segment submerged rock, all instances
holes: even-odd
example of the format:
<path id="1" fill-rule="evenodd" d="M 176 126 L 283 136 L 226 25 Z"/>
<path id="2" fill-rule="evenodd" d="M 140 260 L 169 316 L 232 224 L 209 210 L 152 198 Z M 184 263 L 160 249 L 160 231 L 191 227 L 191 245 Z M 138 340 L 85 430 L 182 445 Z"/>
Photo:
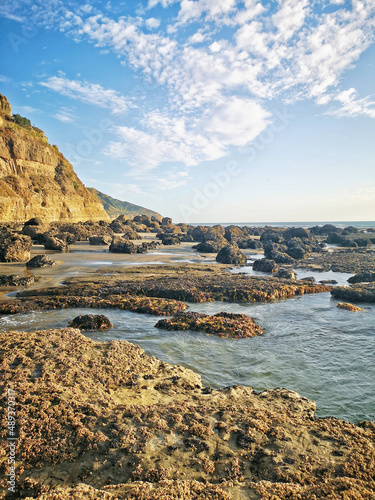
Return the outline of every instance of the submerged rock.
<path id="1" fill-rule="evenodd" d="M 224 247 L 220 250 L 216 257 L 216 261 L 221 263 L 228 264 L 241 265 L 245 265 L 247 261 L 247 257 L 240 251 L 237 245 L 233 244 Z"/>
<path id="2" fill-rule="evenodd" d="M 51 259 L 49 256 L 45 255 L 36 255 L 26 263 L 26 267 L 29 268 L 39 268 L 56 266 L 57 262 Z"/>
<path id="3" fill-rule="evenodd" d="M 82 331 L 93 330 L 107 330 L 113 328 L 113 325 L 108 318 L 104 315 L 95 315 L 89 314 L 91 315 L 81 315 L 76 317 L 71 321 L 69 322 L 68 326 L 73 328 L 77 328 Z"/>
<path id="4" fill-rule="evenodd" d="M 338 303 L 336 307 L 348 310 L 354 312 L 358 312 L 363 311 L 365 310 L 361 308 L 352 304 L 348 303 Z"/>
<path id="5" fill-rule="evenodd" d="M 244 314 L 236 314 L 223 312 L 210 316 L 205 314 L 194 312 L 179 312 L 170 319 L 165 319 L 159 320 L 155 327 L 170 330 L 190 330 L 207 332 L 223 338 L 233 338 L 235 339 L 253 337 L 261 335 L 264 333 L 263 329 L 256 323 L 254 319 Z"/>

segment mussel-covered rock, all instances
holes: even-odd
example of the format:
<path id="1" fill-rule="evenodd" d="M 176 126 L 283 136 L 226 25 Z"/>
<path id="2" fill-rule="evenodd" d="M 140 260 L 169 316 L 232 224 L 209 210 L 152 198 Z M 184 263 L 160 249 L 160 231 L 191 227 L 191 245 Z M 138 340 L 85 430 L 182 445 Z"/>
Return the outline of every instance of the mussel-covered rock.
<path id="1" fill-rule="evenodd" d="M 254 261 L 253 266 L 253 270 L 255 271 L 259 271 L 268 273 L 272 273 L 277 272 L 279 268 L 275 261 L 270 259 L 262 258 L 264 259 L 259 259 Z"/>
<path id="2" fill-rule="evenodd" d="M 241 265 L 245 265 L 247 261 L 247 257 L 241 252 L 237 245 L 231 244 L 226 246 L 220 250 L 216 257 L 216 261 L 221 263 L 228 264 Z"/>
<path id="3" fill-rule="evenodd" d="M 67 326 L 80 329 L 81 331 L 92 330 L 107 330 L 113 328 L 113 325 L 108 318 L 104 315 L 95 315 L 89 314 L 91 315 L 82 315 L 75 317 L 72 321 L 71 320 Z"/>
<path id="4" fill-rule="evenodd" d="M 29 268 L 39 268 L 56 266 L 57 265 L 56 261 L 52 260 L 49 256 L 45 255 L 36 255 L 26 263 L 26 267 Z"/>
<path id="5" fill-rule="evenodd" d="M 113 237 L 113 238 L 109 248 L 109 252 L 116 253 L 120 253 L 133 254 L 137 253 L 137 248 L 135 244 L 129 240 L 126 240 L 120 237 Z"/>
<path id="6" fill-rule="evenodd" d="M 170 330 L 186 330 L 201 331 L 213 334 L 225 338 L 229 337 L 234 338 L 245 338 L 258 336 L 264 333 L 262 328 L 256 323 L 254 319 L 244 314 L 236 314 L 223 312 L 210 316 L 205 314 L 194 312 L 180 312 L 169 319 L 161 319 L 155 326 L 159 328 Z"/>
<path id="7" fill-rule="evenodd" d="M 0 230 L 0 262 L 24 262 L 30 259 L 30 252 L 32 245 L 32 241 L 29 236 L 13 233 L 6 230 Z"/>

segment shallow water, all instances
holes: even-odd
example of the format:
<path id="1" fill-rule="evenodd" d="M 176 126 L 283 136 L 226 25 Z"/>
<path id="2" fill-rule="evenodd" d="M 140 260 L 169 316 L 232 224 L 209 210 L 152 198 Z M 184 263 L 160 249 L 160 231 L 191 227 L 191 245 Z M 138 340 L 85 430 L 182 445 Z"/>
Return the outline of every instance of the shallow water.
<path id="1" fill-rule="evenodd" d="M 242 384 L 251 386 L 258 390 L 280 387 L 292 389 L 317 402 L 317 416 L 333 416 L 356 422 L 363 420 L 375 420 L 375 304 L 364 304 L 365 312 L 355 313 L 336 308 L 337 303 L 328 292 L 268 303 L 246 304 L 219 303 L 190 304 L 190 310 L 213 314 L 222 310 L 252 315 L 265 330 L 265 335 L 257 338 L 235 340 L 223 339 L 202 333 L 190 332 L 168 332 L 154 328 L 157 317 L 137 314 L 125 311 L 108 310 L 104 311 L 115 327 L 107 332 L 88 332 L 87 336 L 100 341 L 122 339 L 138 344 L 148 353 L 166 361 L 190 368 L 201 375 L 204 383 L 216 387 Z M 35 312 L 0 318 L 0 331 L 21 330 L 31 331 L 38 329 L 65 327 L 72 318 L 80 314 L 91 314 L 97 312 L 91 309 L 73 309 L 57 311 Z"/>

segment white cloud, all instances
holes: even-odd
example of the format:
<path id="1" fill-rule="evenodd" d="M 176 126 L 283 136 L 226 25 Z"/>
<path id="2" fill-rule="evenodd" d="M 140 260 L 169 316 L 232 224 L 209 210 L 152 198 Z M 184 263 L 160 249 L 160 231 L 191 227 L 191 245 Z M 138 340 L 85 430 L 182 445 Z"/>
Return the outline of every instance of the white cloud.
<path id="1" fill-rule="evenodd" d="M 362 98 L 359 97 L 357 92 L 353 87 L 347 90 L 339 93 L 333 98 L 340 103 L 340 107 L 332 108 L 324 114 L 340 117 L 351 117 L 366 116 L 371 118 L 375 118 L 375 96 L 369 96 Z"/>
<path id="2" fill-rule="evenodd" d="M 149 18 L 145 20 L 145 23 L 148 29 L 155 29 L 159 27 L 161 23 L 162 22 L 158 19 L 154 18 Z"/>
<path id="3" fill-rule="evenodd" d="M 71 123 L 75 121 L 76 117 L 74 113 L 71 109 L 64 107 L 63 106 L 58 112 L 53 115 L 56 119 L 64 123 Z"/>
<path id="4" fill-rule="evenodd" d="M 113 114 L 122 114 L 127 111 L 130 106 L 132 107 L 135 105 L 128 101 L 120 94 L 116 91 L 111 89 L 106 89 L 98 84 L 90 83 L 86 81 L 70 80 L 62 76 L 58 77 L 51 77 L 45 81 L 40 83 L 40 85 L 44 86 L 61 94 L 85 103 L 92 104 L 101 107 L 110 109 Z"/>

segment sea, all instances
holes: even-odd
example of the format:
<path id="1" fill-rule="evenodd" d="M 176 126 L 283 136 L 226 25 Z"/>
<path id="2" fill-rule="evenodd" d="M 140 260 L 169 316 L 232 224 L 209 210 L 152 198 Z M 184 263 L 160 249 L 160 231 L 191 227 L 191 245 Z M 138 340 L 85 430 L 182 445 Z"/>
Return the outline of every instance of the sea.
<path id="1" fill-rule="evenodd" d="M 375 304 L 359 304 L 365 311 L 355 313 L 335 307 L 338 302 L 327 292 L 265 303 L 241 304 L 219 302 L 196 304 L 189 304 L 190 310 L 210 314 L 222 311 L 247 314 L 255 318 L 265 331 L 263 336 L 247 339 L 224 339 L 198 332 L 170 332 L 154 328 L 158 318 L 126 311 L 106 310 L 106 314 L 114 325 L 113 329 L 106 332 L 85 332 L 88 337 L 101 342 L 114 339 L 125 340 L 138 344 L 148 353 L 170 363 L 185 366 L 200 374 L 204 383 L 210 387 L 221 388 L 236 385 L 248 385 L 259 391 L 280 387 L 290 389 L 316 402 L 317 407 L 316 416 L 323 417 L 331 416 L 356 423 L 365 420 L 375 421 Z M 34 312 L 0 317 L 0 331 L 30 331 L 41 329 L 66 327 L 69 321 L 79 314 L 93 314 L 93 309 L 70 309 L 58 311 Z M 163 258 L 171 258 L 176 262 L 195 262 L 197 253 L 183 244 L 178 247 L 166 247 L 162 252 L 155 251 L 160 265 L 166 264 Z M 318 281 L 324 279 L 335 279 L 339 285 L 345 285 L 350 274 L 330 272 L 322 273 L 296 269 L 297 277 L 314 276 Z M 90 265 L 94 268 L 112 264 L 110 254 L 104 252 L 99 260 L 90 261 Z M 340 224 L 364 228 L 375 227 L 375 222 L 332 222 L 336 227 Z M 324 223 L 295 223 L 268 223 L 272 226 L 297 226 L 310 227 Z M 231 271 L 260 275 L 249 265 Z M 132 264 L 128 255 L 115 265 L 126 266 Z M 262 255 L 248 253 L 249 263 Z M 260 223 L 240 223 L 239 225 L 255 225 L 259 227 Z M 146 255 L 144 264 L 148 263 L 147 258 L 153 251 Z M 214 264 L 214 260 L 209 258 L 208 263 Z"/>

